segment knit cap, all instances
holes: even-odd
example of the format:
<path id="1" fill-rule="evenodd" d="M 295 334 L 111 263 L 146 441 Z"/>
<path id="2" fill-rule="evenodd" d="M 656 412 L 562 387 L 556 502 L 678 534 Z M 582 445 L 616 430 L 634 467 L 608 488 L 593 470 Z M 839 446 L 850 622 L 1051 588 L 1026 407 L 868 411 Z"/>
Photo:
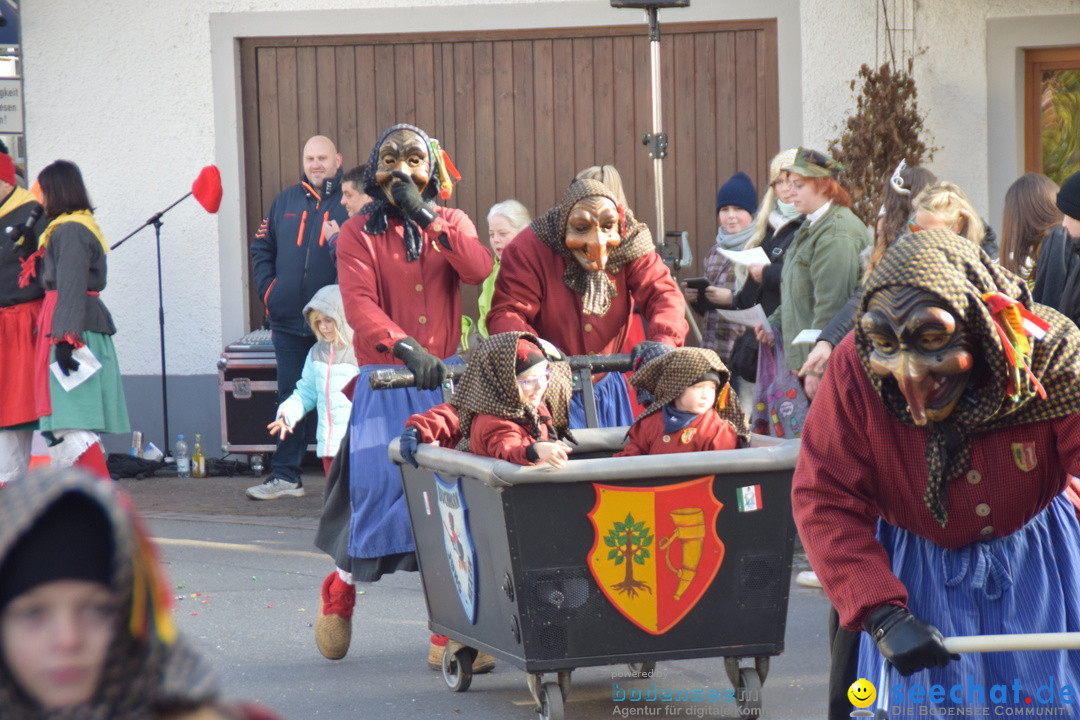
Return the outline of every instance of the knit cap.
<path id="1" fill-rule="evenodd" d="M 41 585 L 58 580 L 84 580 L 109 585 L 112 571 L 113 544 L 112 531 L 104 511 L 95 501 L 83 495 L 71 493 L 58 499 L 15 544 L 0 568 L 0 610 L 17 597 Z"/>
<path id="2" fill-rule="evenodd" d="M 1080 170 L 1074 173 L 1063 182 L 1057 195 L 1056 205 L 1066 215 L 1074 219 L 1080 220 Z"/>
<path id="3" fill-rule="evenodd" d="M 518 342 L 515 359 L 515 373 L 519 375 L 534 366 L 547 360 L 542 350 L 534 343 L 522 337 Z"/>
<path id="4" fill-rule="evenodd" d="M 758 206 L 757 193 L 752 181 L 746 173 L 740 171 L 731 176 L 718 190 L 716 198 L 716 211 L 718 212 L 722 207 L 731 205 L 744 209 L 752 216 L 756 214 Z"/>
<path id="5" fill-rule="evenodd" d="M 10 185 L 16 185 L 16 171 L 14 163 L 11 157 L 6 154 L 0 154 L 0 180 Z"/>

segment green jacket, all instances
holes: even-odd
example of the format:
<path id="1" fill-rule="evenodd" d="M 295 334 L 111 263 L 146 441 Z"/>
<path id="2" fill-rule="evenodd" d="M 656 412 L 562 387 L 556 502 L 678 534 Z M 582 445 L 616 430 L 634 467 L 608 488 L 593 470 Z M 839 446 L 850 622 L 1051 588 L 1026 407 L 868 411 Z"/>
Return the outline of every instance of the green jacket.
<path id="1" fill-rule="evenodd" d="M 860 275 L 860 252 L 870 243 L 867 228 L 849 209 L 835 203 L 812 225 L 804 222 L 785 255 L 781 278 L 781 304 L 768 319 L 783 333 L 787 368 L 796 372 L 803 364 L 814 344 L 789 344 L 804 329 L 822 329 L 842 308 L 858 287 Z"/>

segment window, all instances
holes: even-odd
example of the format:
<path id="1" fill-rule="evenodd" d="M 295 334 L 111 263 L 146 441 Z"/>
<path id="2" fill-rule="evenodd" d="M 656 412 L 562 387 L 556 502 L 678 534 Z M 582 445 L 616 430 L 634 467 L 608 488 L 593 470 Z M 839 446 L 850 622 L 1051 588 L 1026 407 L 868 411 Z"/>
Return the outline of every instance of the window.
<path id="1" fill-rule="evenodd" d="M 1080 46 L 1025 50 L 1025 170 L 1029 172 L 1041 172 L 1059 184 L 1080 168 Z"/>

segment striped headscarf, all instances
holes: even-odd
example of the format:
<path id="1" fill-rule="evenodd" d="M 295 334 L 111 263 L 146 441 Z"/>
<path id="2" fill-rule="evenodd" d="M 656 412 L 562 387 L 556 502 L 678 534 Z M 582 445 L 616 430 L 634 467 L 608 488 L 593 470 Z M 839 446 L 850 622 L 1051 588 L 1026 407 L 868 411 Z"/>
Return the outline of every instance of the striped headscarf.
<path id="1" fill-rule="evenodd" d="M 491 415 L 518 423 L 534 438 L 541 438 L 540 425 L 549 421 L 551 438 L 573 437 L 569 432 L 569 407 L 572 390 L 571 370 L 568 363 L 549 361 L 551 376 L 543 400 L 551 414 L 549 418 L 521 401 L 515 364 L 519 338 L 540 345 L 535 335 L 524 332 L 507 332 L 493 335 L 483 340 L 469 359 L 465 373 L 455 389 L 451 404 L 456 408 L 459 418 L 462 441 L 457 445 L 457 450 L 468 451 L 473 417 L 478 414 Z"/>
<path id="2" fill-rule="evenodd" d="M 635 260 L 655 251 L 651 233 L 645 224 L 637 221 L 628 207 L 619 205 L 614 193 L 598 180 L 575 180 L 567 188 L 559 205 L 536 218 L 530 226 L 536 236 L 556 253 L 569 259 L 563 278 L 564 284 L 582 297 L 584 315 L 601 316 L 607 314 L 617 290 L 609 275 Z M 567 222 L 573 207 L 581 200 L 596 196 L 609 198 L 619 210 L 621 243 L 611 251 L 605 271 L 586 271 L 565 244 Z"/>
<path id="3" fill-rule="evenodd" d="M 675 400 L 684 390 L 696 383 L 708 372 L 715 372 L 719 379 L 716 408 L 720 416 L 732 424 L 743 445 L 748 444 L 750 431 L 737 394 L 731 391 L 729 383 L 730 373 L 714 350 L 696 347 L 681 347 L 672 350 L 644 364 L 631 376 L 630 384 L 649 391 L 655 399 L 634 421 L 639 422 Z"/>
<path id="4" fill-rule="evenodd" d="M 955 316 L 976 345 L 975 364 L 968 386 L 955 409 L 941 422 L 929 424 L 926 451 L 928 478 L 924 501 L 935 519 L 944 527 L 948 518 L 944 485 L 959 476 L 970 461 L 970 437 L 976 433 L 1062 417 L 1080 411 L 1080 332 L 1070 320 L 1051 308 L 1033 302 L 1024 281 L 995 263 L 969 240 L 941 228 L 905 235 L 890 247 L 868 277 L 860 304 L 860 314 L 865 312 L 870 299 L 879 290 L 891 286 L 916 288 L 935 295 Z M 999 292 L 998 298 L 1014 300 L 1048 328 L 1043 339 L 1029 338 L 1030 348 L 1017 350 L 1002 338 L 1007 337 L 983 296 Z M 857 322 L 855 339 L 858 355 L 868 377 L 890 413 L 906 425 L 914 426 L 906 402 L 893 377 L 878 377 L 870 368 L 871 341 Z M 1027 366 L 1031 372 L 1016 369 L 1017 362 Z"/>

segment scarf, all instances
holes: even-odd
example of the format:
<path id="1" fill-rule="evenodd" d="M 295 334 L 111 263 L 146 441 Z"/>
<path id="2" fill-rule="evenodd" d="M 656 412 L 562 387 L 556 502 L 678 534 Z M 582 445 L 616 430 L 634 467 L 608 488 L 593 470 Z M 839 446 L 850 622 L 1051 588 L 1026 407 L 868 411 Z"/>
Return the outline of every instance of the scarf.
<path id="1" fill-rule="evenodd" d="M 39 250 L 46 247 L 54 230 L 62 224 L 68 222 L 75 222 L 84 226 L 97 238 L 102 247 L 104 253 L 108 253 L 109 247 L 97 222 L 89 210 L 80 210 L 69 213 L 62 214 L 51 220 L 44 231 L 39 237 Z"/>
<path id="2" fill-rule="evenodd" d="M 751 224 L 739 232 L 732 234 L 725 233 L 722 228 L 718 228 L 717 234 L 715 240 L 716 245 L 724 249 L 734 251 L 743 249 L 755 231 L 755 226 Z"/>
<path id="3" fill-rule="evenodd" d="M 942 422 L 926 425 L 927 486 L 923 499 L 930 513 L 944 527 L 948 520 L 944 485 L 960 476 L 969 463 L 973 434 L 1062 417 L 1080 411 L 1080 383 L 1076 383 L 1080 360 L 1080 332 L 1073 323 L 1052 308 L 1034 303 L 1023 280 L 1002 268 L 966 239 L 946 230 L 929 230 L 903 236 L 896 240 L 868 276 L 860 304 L 860 315 L 876 291 L 888 286 L 905 286 L 923 290 L 941 298 L 976 342 L 976 360 L 971 379 L 955 410 Z M 871 344 L 858 321 L 855 326 L 855 342 L 861 364 L 889 412 L 904 424 L 915 427 L 894 377 L 879 377 L 871 371 L 869 361 Z M 1048 327 L 1042 340 L 1030 336 L 1025 342 L 1012 342 L 1013 333 L 991 309 L 993 303 L 1012 299 L 1018 303 L 1015 309 L 1033 316 Z M 1017 369 L 1018 364 L 1031 370 Z"/>
<path id="4" fill-rule="evenodd" d="M 708 371 L 716 372 L 720 381 L 720 389 L 717 394 L 716 409 L 720 417 L 731 423 L 740 439 L 745 443 L 749 441 L 749 428 L 737 394 L 732 392 L 729 383 L 730 373 L 714 350 L 696 347 L 682 347 L 675 349 L 644 364 L 631 376 L 630 383 L 651 393 L 654 399 L 636 419 L 637 423 L 671 403 L 687 388 L 695 383 Z"/>
<path id="5" fill-rule="evenodd" d="M 773 213 L 778 215 L 783 219 L 776 224 L 774 224 L 774 228 L 778 229 L 784 224 L 792 221 L 800 217 L 801 213 L 796 209 L 794 205 L 777 200 Z M 769 220 L 772 221 L 771 215 Z"/>
<path id="6" fill-rule="evenodd" d="M 399 123 L 383 131 L 375 143 L 368 160 L 363 177 L 364 191 L 372 200 L 359 211 L 368 216 L 364 228 L 365 232 L 375 235 L 386 233 L 389 218 L 398 219 L 403 224 L 406 255 L 407 262 L 413 262 L 419 259 L 424 238 L 423 231 L 414 221 L 405 217 L 401 210 L 392 204 L 376 181 L 376 173 L 379 149 L 389 134 L 399 130 L 408 130 L 417 134 L 423 141 L 428 150 L 428 159 L 429 181 L 420 196 L 432 207 L 436 206 L 435 199 L 439 191 L 438 181 L 440 156 L 434 147 L 431 139 L 422 129 L 409 124 Z"/>
<path id="7" fill-rule="evenodd" d="M 569 431 L 569 408 L 572 389 L 572 377 L 569 365 L 564 362 L 550 362 L 551 376 L 539 411 L 523 403 L 520 396 L 515 364 L 518 341 L 522 337 L 540 345 L 535 335 L 523 332 L 507 332 L 492 335 L 481 342 L 470 358 L 464 375 L 456 387 L 451 402 L 458 414 L 462 439 L 456 449 L 468 452 L 472 420 L 478 414 L 491 415 L 518 423 L 535 439 L 541 438 L 541 424 L 550 423 L 553 437 L 573 439 Z"/>
<path id="8" fill-rule="evenodd" d="M 68 493 L 80 493 L 101 506 L 112 530 L 114 553 L 111 588 L 120 603 L 115 636 L 107 652 L 99 688 L 93 700 L 74 708 L 45 712 L 23 692 L 0 657 L 0 714 L 6 720 L 144 720 L 174 708 L 190 707 L 213 701 L 218 693 L 209 667 L 191 648 L 176 638 L 169 609 L 168 586 L 162 574 L 152 541 L 131 507 L 130 501 L 110 484 L 76 469 L 50 470 L 35 473 L 0 490 L 0 564 L 19 540 L 55 502 Z"/>
<path id="9" fill-rule="evenodd" d="M 4 217 L 19 207 L 32 202 L 37 202 L 36 198 L 27 190 L 16 185 L 13 190 L 0 206 L 0 217 Z M 25 237 L 20 237 L 16 245 L 21 245 L 25 239 Z"/>
<path id="10" fill-rule="evenodd" d="M 584 315 L 604 316 L 610 308 L 617 289 L 610 275 L 637 259 L 655 251 L 650 231 L 646 225 L 635 220 L 629 207 L 620 206 L 613 193 L 600 182 L 593 180 L 574 180 L 564 193 L 561 203 L 534 220 L 530 226 L 536 236 L 554 252 L 569 260 L 563 275 L 564 284 L 582 297 Z M 575 204 L 584 198 L 599 196 L 610 199 L 619 208 L 621 244 L 610 252 L 606 271 L 586 271 L 565 245 L 565 235 L 568 218 Z"/>

